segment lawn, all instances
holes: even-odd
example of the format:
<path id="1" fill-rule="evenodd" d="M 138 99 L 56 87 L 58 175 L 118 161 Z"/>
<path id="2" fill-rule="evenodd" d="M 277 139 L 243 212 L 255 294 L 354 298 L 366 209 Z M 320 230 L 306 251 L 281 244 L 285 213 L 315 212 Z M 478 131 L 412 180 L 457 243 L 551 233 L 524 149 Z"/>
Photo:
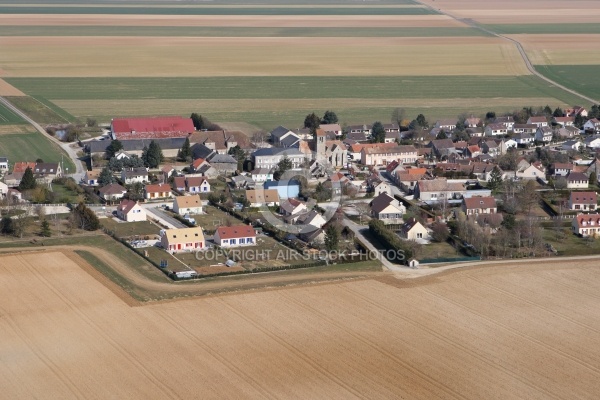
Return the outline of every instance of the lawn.
<path id="1" fill-rule="evenodd" d="M 46 162 L 63 162 L 63 167 L 67 168 L 71 171 L 75 171 L 74 165 L 69 157 L 54 143 L 37 131 L 32 133 L 28 133 L 6 134 L 0 135 L 0 155 L 4 156 L 9 158 L 11 164 L 18 161 L 34 161 L 39 158 L 43 159 Z"/>
<path id="2" fill-rule="evenodd" d="M 174 37 L 180 36 L 191 37 L 452 37 L 475 36 L 489 36 L 485 32 L 478 29 L 465 27 L 400 27 L 372 28 L 324 27 L 320 28 L 306 27 L 229 27 L 225 26 L 213 27 L 191 26 L 63 26 L 0 26 L 0 36 L 120 36 L 125 37 L 129 36 Z"/>
<path id="3" fill-rule="evenodd" d="M 0 125 L 6 125 L 21 124 L 26 122 L 20 117 L 20 116 L 16 114 L 11 110 L 7 108 L 2 104 L 0 104 Z"/>
<path id="4" fill-rule="evenodd" d="M 534 23 L 530 24 L 501 24 L 481 25 L 485 28 L 491 31 L 503 34 L 600 34 L 600 24 L 590 23 L 559 23 L 551 24 L 539 23 L 541 24 Z"/>
<path id="5" fill-rule="evenodd" d="M 232 224 L 241 224 L 242 222 L 233 216 L 215 207 L 209 205 L 203 207 L 205 214 L 197 215 L 192 216 L 196 221 L 197 225 L 208 231 L 214 231 L 217 227 L 221 226 L 225 226 L 227 220 L 231 221 Z"/>
<path id="6" fill-rule="evenodd" d="M 573 234 L 571 231 L 571 224 L 562 228 L 562 234 L 557 235 L 556 230 L 552 228 L 544 228 L 543 233 L 543 237 L 546 242 L 551 244 L 558 252 L 559 256 L 570 256 L 585 255 L 600 254 L 600 239 L 582 238 Z"/>
<path id="7" fill-rule="evenodd" d="M 66 123 L 74 121 L 74 117 L 47 100 L 41 97 L 17 96 L 5 97 L 15 106 L 36 122 L 43 124 L 49 124 Z"/>
<path id="8" fill-rule="evenodd" d="M 133 236 L 149 236 L 158 235 L 162 229 L 149 221 L 131 222 L 118 222 L 111 218 L 101 218 L 101 224 L 107 229 L 115 233 L 116 236 L 120 238 L 127 238 Z"/>
<path id="9" fill-rule="evenodd" d="M 428 259 L 445 258 L 464 257 L 464 255 L 459 252 L 453 247 L 449 243 L 445 242 L 439 243 L 431 242 L 431 243 L 421 246 L 421 250 L 419 254 L 418 259 Z"/>
<path id="10" fill-rule="evenodd" d="M 600 81 L 598 78 L 598 72 L 600 69 L 600 65 L 535 65 L 536 70 L 551 79 L 563 85 L 595 99 L 600 99 Z"/>
<path id="11" fill-rule="evenodd" d="M 212 7 L 208 6 L 190 7 L 155 7 L 133 6 L 114 7 L 108 6 L 74 6 L 56 7 L 39 5 L 35 7 L 26 7 L 2 5 L 0 9 L 0 14 L 97 14 L 120 15 L 248 15 L 368 15 L 426 15 L 438 13 L 426 7 L 374 7 L 370 6 L 360 7 L 278 7 L 274 6 L 266 7 Z"/>

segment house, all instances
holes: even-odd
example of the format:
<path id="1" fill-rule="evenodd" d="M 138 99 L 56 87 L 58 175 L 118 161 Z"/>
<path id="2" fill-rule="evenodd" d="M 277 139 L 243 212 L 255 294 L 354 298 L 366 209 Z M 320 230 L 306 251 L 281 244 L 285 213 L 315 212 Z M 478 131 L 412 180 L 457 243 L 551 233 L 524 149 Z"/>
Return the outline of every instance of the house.
<path id="1" fill-rule="evenodd" d="M 239 175 L 231 177 L 231 182 L 234 187 L 234 188 L 238 189 L 249 188 L 254 188 L 256 183 L 250 178 L 244 175 Z"/>
<path id="2" fill-rule="evenodd" d="M 479 146 L 477 145 L 467 146 L 466 153 L 467 157 L 473 158 L 476 157 L 481 154 L 481 150 Z"/>
<path id="3" fill-rule="evenodd" d="M 273 172 L 271 169 L 267 168 L 256 168 L 251 172 L 251 176 L 254 181 L 258 183 L 261 182 L 270 181 L 268 180 L 273 180 Z"/>
<path id="4" fill-rule="evenodd" d="M 492 157 L 494 157 L 500 154 L 500 149 L 498 143 L 494 140 L 487 140 L 480 142 L 480 147 L 482 150 L 484 154 L 488 154 Z"/>
<path id="5" fill-rule="evenodd" d="M 8 158 L 4 157 L 0 157 L 0 172 L 7 172 L 9 167 L 9 165 Z"/>
<path id="6" fill-rule="evenodd" d="M 598 148 L 600 148 L 600 135 L 594 135 L 596 136 L 591 136 L 584 139 L 584 142 L 585 146 L 593 149 Z"/>
<path id="7" fill-rule="evenodd" d="M 574 191 L 570 193 L 569 202 L 569 209 L 571 210 L 588 212 L 589 211 L 596 211 L 598 208 L 598 197 L 596 192 L 578 192 Z"/>
<path id="8" fill-rule="evenodd" d="M 232 226 L 224 226 L 217 228 L 217 229 L 214 235 L 214 243 L 222 247 L 249 246 L 256 244 L 256 232 L 252 226 L 246 225 L 234 225 Z"/>
<path id="9" fill-rule="evenodd" d="M 565 116 L 570 117 L 577 117 L 575 116 L 580 115 L 584 118 L 588 116 L 588 113 L 586 109 L 580 106 L 572 106 L 574 107 L 565 109 Z"/>
<path id="10" fill-rule="evenodd" d="M 594 237 L 600 236 L 600 214 L 595 213 L 593 214 L 579 214 L 573 219 L 572 226 L 573 232 L 578 235 L 585 237 Z"/>
<path id="11" fill-rule="evenodd" d="M 349 133 L 349 136 L 353 134 L 359 134 L 364 135 L 367 139 L 371 136 L 372 132 L 372 125 L 369 125 L 366 124 L 362 125 L 351 125 L 347 126 L 347 129 Z"/>
<path id="12" fill-rule="evenodd" d="M 375 197 L 381 195 L 379 194 L 385 193 L 389 195 L 389 196 L 393 196 L 393 193 L 391 185 L 385 182 L 381 181 L 378 181 L 380 182 L 374 184 L 373 189 L 374 195 Z"/>
<path id="13" fill-rule="evenodd" d="M 600 120 L 596 118 L 593 118 L 589 120 L 583 125 L 583 129 L 587 132 L 593 132 L 595 133 L 600 132 Z"/>
<path id="14" fill-rule="evenodd" d="M 116 160 L 130 159 L 131 157 L 131 155 L 125 151 L 123 150 L 119 150 L 118 152 L 114 154 L 114 158 L 118 159 Z"/>
<path id="15" fill-rule="evenodd" d="M 205 238 L 201 227 L 192 227 L 190 228 L 168 229 L 161 232 L 162 233 L 161 240 L 161 244 L 162 248 L 172 253 L 177 252 L 199 250 L 205 248 Z"/>
<path id="16" fill-rule="evenodd" d="M 387 224 L 399 224 L 403 223 L 403 216 L 406 212 L 406 208 L 395 199 L 386 193 L 382 193 L 373 199 L 370 203 L 372 217 L 380 220 Z"/>
<path id="17" fill-rule="evenodd" d="M 550 166 L 551 175 L 556 176 L 565 176 L 569 175 L 570 172 L 574 170 L 574 168 L 573 164 L 565 163 L 555 163 Z"/>
<path id="18" fill-rule="evenodd" d="M 337 124 L 322 124 L 318 127 L 327 133 L 332 133 L 336 136 L 342 136 L 342 129 L 340 125 L 336 123 Z"/>
<path id="19" fill-rule="evenodd" d="M 475 127 L 471 128 L 467 128 L 465 131 L 471 138 L 475 138 L 484 136 L 484 128 L 482 127 Z"/>
<path id="20" fill-rule="evenodd" d="M 447 132 L 453 131 L 455 129 L 458 122 L 456 119 L 441 119 L 437 121 L 436 120 L 435 128 L 446 131 Z"/>
<path id="21" fill-rule="evenodd" d="M 51 182 L 54 178 L 60 178 L 62 175 L 62 166 L 58 163 L 36 163 L 35 167 L 33 170 L 34 175 L 38 181 L 41 181 L 47 183 Z"/>
<path id="22" fill-rule="evenodd" d="M 517 141 L 517 145 L 522 147 L 526 147 L 533 143 L 535 141 L 535 137 L 528 133 L 518 133 L 512 137 L 516 143 Z"/>
<path id="23" fill-rule="evenodd" d="M 86 171 L 86 173 L 84 179 L 85 184 L 91 186 L 98 186 L 99 183 L 98 180 L 102 171 L 99 169 L 94 169 L 90 171 Z"/>
<path id="24" fill-rule="evenodd" d="M 211 166 L 215 169 L 218 173 L 227 175 L 235 173 L 238 169 L 238 161 L 232 156 L 228 154 L 224 154 L 214 153 L 208 157 L 207 161 L 209 161 Z"/>
<path id="25" fill-rule="evenodd" d="M 570 172 L 567 178 L 567 189 L 587 189 L 589 186 L 589 179 L 584 173 L 578 172 Z"/>
<path id="26" fill-rule="evenodd" d="M 540 162 L 535 162 L 527 167 L 520 169 L 516 171 L 516 177 L 523 179 L 534 179 L 534 180 L 539 178 L 544 179 L 546 174 L 546 170 Z"/>
<path id="27" fill-rule="evenodd" d="M 299 136 L 289 129 L 282 126 L 278 126 L 277 128 L 273 129 L 270 133 L 271 142 L 275 146 L 292 147 L 290 146 L 284 146 L 285 143 L 297 142 L 299 140 Z M 283 143 L 282 142 L 285 138 L 289 138 Z"/>
<path id="28" fill-rule="evenodd" d="M 163 199 L 172 197 L 172 193 L 170 185 L 163 183 L 160 184 L 146 185 L 144 189 L 145 195 L 145 199 L 151 200 L 154 199 Z"/>
<path id="29" fill-rule="evenodd" d="M 98 193 L 99 197 L 108 202 L 112 202 L 113 201 L 122 199 L 127 191 L 127 189 L 122 186 L 118 184 L 110 184 L 98 189 Z"/>
<path id="30" fill-rule="evenodd" d="M 366 143 L 362 144 L 356 143 L 350 146 L 348 150 L 348 154 L 350 159 L 357 161 L 357 162 L 361 160 L 362 150 L 365 148 L 384 148 L 386 149 L 398 146 L 396 143 Z"/>
<path id="31" fill-rule="evenodd" d="M 554 123 L 558 125 L 560 125 L 564 127 L 569 126 L 574 126 L 574 117 L 554 117 L 553 120 Z"/>
<path id="32" fill-rule="evenodd" d="M 515 148 L 519 145 L 518 144 L 515 139 L 505 139 L 500 142 L 499 146 L 500 150 L 500 154 L 506 154 L 510 148 Z"/>
<path id="33" fill-rule="evenodd" d="M 507 130 L 512 130 L 514 126 L 515 122 L 513 117 L 511 116 L 501 116 L 503 117 L 498 117 L 494 120 L 494 124 L 500 124 L 504 125 Z"/>
<path id="34" fill-rule="evenodd" d="M 412 194 L 418 182 L 422 180 L 426 177 L 425 173 L 417 174 L 411 173 L 407 171 L 398 171 L 396 174 L 395 180 L 397 184 L 401 189 L 409 194 Z"/>
<path id="35" fill-rule="evenodd" d="M 203 211 L 202 202 L 198 194 L 194 195 L 184 196 L 178 196 L 174 198 L 173 207 L 173 211 L 178 214 L 182 216 L 188 214 L 201 214 Z"/>
<path id="36" fill-rule="evenodd" d="M 538 127 L 543 127 L 548 126 L 548 122 L 546 117 L 544 116 L 532 116 L 531 118 L 530 116 L 526 123 L 529 124 L 534 124 Z"/>
<path id="37" fill-rule="evenodd" d="M 10 190 L 8 185 L 6 183 L 2 182 L 0 182 L 0 197 L 5 198 L 6 198 L 9 191 Z"/>
<path id="38" fill-rule="evenodd" d="M 415 197 L 425 202 L 432 203 L 445 200 L 457 199 L 462 198 L 463 194 L 466 190 L 465 185 L 460 182 L 449 182 L 445 177 L 432 180 L 422 180 L 418 182 L 415 188 Z"/>
<path id="39" fill-rule="evenodd" d="M 425 227 L 418 221 L 414 218 L 409 218 L 402 226 L 399 233 L 402 238 L 406 240 L 415 240 L 422 239 L 426 240 L 429 239 L 429 233 Z"/>
<path id="40" fill-rule="evenodd" d="M 11 187 L 15 187 L 19 186 L 24 173 L 16 173 L 12 172 L 14 173 L 5 174 L 3 177 L 4 181 L 7 185 Z"/>
<path id="41" fill-rule="evenodd" d="M 514 124 L 513 128 L 513 132 L 516 133 L 522 133 L 535 134 L 538 128 L 538 125 L 534 124 Z"/>
<path id="42" fill-rule="evenodd" d="M 113 140 L 118 140 L 122 141 L 140 139 L 178 138 L 185 138 L 196 130 L 195 129 L 191 118 L 185 118 L 178 116 L 168 116 L 164 117 L 123 118 L 116 118 L 111 121 L 111 136 Z"/>
<path id="43" fill-rule="evenodd" d="M 474 175 L 479 180 L 488 182 L 491 176 L 491 172 L 497 167 L 498 167 L 502 175 L 503 180 L 505 177 L 502 171 L 496 164 L 483 162 L 476 162 L 464 167 L 463 166 L 463 170 L 468 171 L 470 175 Z"/>
<path id="44" fill-rule="evenodd" d="M 21 202 L 22 200 L 22 193 L 17 190 L 18 189 L 9 188 L 6 193 L 6 199 L 10 200 L 14 202 Z"/>
<path id="45" fill-rule="evenodd" d="M 297 223 L 305 226 L 317 228 L 321 228 L 327 222 L 320 213 L 315 210 L 311 210 L 310 212 L 300 215 L 297 219 Z M 304 231 L 308 231 L 308 229 L 301 229 Z"/>
<path id="46" fill-rule="evenodd" d="M 293 198 L 289 198 L 281 201 L 279 207 L 280 213 L 285 216 L 290 216 L 302 213 L 307 211 L 306 205 L 302 202 Z"/>
<path id="47" fill-rule="evenodd" d="M 273 147 L 271 148 L 262 148 L 252 153 L 252 157 L 255 168 L 264 169 L 271 169 L 277 167 L 278 163 L 286 156 L 292 163 L 292 168 L 298 168 L 305 161 L 305 154 L 296 148 L 279 148 Z"/>
<path id="48" fill-rule="evenodd" d="M 465 119 L 464 124 L 466 128 L 475 128 L 479 127 L 480 124 L 481 126 L 481 119 L 476 117 L 471 116 L 471 117 Z"/>
<path id="49" fill-rule="evenodd" d="M 183 176 L 179 177 L 175 177 L 173 180 L 173 189 L 178 191 L 180 192 L 184 192 L 186 189 L 186 178 Z"/>
<path id="50" fill-rule="evenodd" d="M 507 135 L 508 131 L 507 127 L 503 124 L 499 123 L 494 123 L 487 125 L 485 128 L 485 136 L 502 136 Z"/>
<path id="51" fill-rule="evenodd" d="M 390 162 L 396 160 L 403 164 L 415 163 L 417 159 L 417 151 L 415 147 L 409 145 L 399 146 L 397 145 L 392 147 L 363 147 L 361 154 L 361 164 L 366 165 L 386 165 Z"/>
<path id="52" fill-rule="evenodd" d="M 33 171 L 35 169 L 36 163 L 34 162 L 16 162 L 13 167 L 13 173 L 18 173 L 22 174 L 27 170 L 25 169 L 29 168 Z"/>
<path id="53" fill-rule="evenodd" d="M 355 132 L 349 131 L 346 136 L 346 140 L 350 140 L 355 142 L 358 143 L 368 143 L 370 135 L 368 136 L 367 137 L 367 133 L 360 131 L 362 132 Z"/>
<path id="54" fill-rule="evenodd" d="M 191 193 L 209 193 L 211 189 L 210 184 L 205 177 L 195 177 L 187 176 L 185 183 L 187 191 Z"/>
<path id="55" fill-rule="evenodd" d="M 324 243 L 325 237 L 325 231 L 322 229 L 315 229 L 314 226 L 309 225 L 305 228 L 299 232 L 299 238 L 305 242 L 311 244 L 320 244 Z"/>
<path id="56" fill-rule="evenodd" d="M 490 214 L 497 213 L 496 201 L 494 197 L 484 197 L 474 196 L 476 197 L 464 198 L 461 205 L 462 210 L 467 216 L 471 215 L 484 214 Z"/>
<path id="57" fill-rule="evenodd" d="M 539 127 L 536 131 L 535 135 L 535 139 L 540 142 L 544 142 L 547 143 L 552 141 L 553 136 L 553 132 L 552 128 L 548 127 Z"/>
<path id="58" fill-rule="evenodd" d="M 133 222 L 146 221 L 146 211 L 140 206 L 138 202 L 131 200 L 122 200 L 117 208 L 117 217 L 127 222 Z"/>
<path id="59" fill-rule="evenodd" d="M 278 181 L 269 181 L 264 183 L 264 190 L 273 189 L 277 189 L 278 193 L 280 199 L 295 198 L 299 196 L 300 186 L 300 182 L 296 180 L 282 180 Z"/>
<path id="60" fill-rule="evenodd" d="M 251 149 L 253 147 L 249 137 L 242 132 L 236 131 L 231 131 L 219 130 L 217 131 L 199 131 L 195 132 L 189 137 L 190 143 L 195 145 L 198 144 L 203 146 L 219 154 L 228 154 L 233 147 L 238 146 L 243 150 Z"/>
<path id="61" fill-rule="evenodd" d="M 164 182 L 166 182 L 176 171 L 176 169 L 171 165 L 166 165 L 161 168 L 161 174 L 162 172 Z"/>
<path id="62" fill-rule="evenodd" d="M 246 198 L 250 204 L 250 207 L 271 206 L 279 205 L 280 203 L 279 193 L 277 189 L 268 189 L 264 190 L 260 189 L 247 189 L 246 192 Z"/>
<path id="63" fill-rule="evenodd" d="M 561 127 L 557 132 L 561 139 L 569 139 L 579 135 L 581 131 L 577 128 L 573 126 L 567 126 L 565 127 Z"/>
<path id="64" fill-rule="evenodd" d="M 440 158 L 444 157 L 448 157 L 451 153 L 456 153 L 455 144 L 449 139 L 437 139 L 431 141 L 430 146 L 432 148 L 435 155 Z"/>
<path id="65" fill-rule="evenodd" d="M 121 170 L 121 181 L 125 184 L 132 184 L 137 182 L 142 183 L 148 181 L 148 170 L 144 167 L 139 167 L 137 168 L 129 168 Z"/>
<path id="66" fill-rule="evenodd" d="M 584 147 L 583 143 L 578 140 L 568 140 L 561 145 L 562 149 L 567 151 L 572 150 L 578 151 L 583 147 Z"/>
<path id="67" fill-rule="evenodd" d="M 150 139 L 122 140 L 123 150 L 129 157 L 134 156 L 141 156 L 145 147 L 149 146 L 150 142 L 153 141 L 159 145 L 165 157 L 176 157 L 178 152 L 182 147 L 187 137 L 172 137 L 174 138 Z M 99 141 L 95 140 L 91 141 L 85 142 L 84 151 L 88 153 L 92 156 L 96 155 L 106 157 L 107 155 L 107 149 L 112 141 L 108 140 Z M 119 157 L 124 157 L 121 153 Z"/>

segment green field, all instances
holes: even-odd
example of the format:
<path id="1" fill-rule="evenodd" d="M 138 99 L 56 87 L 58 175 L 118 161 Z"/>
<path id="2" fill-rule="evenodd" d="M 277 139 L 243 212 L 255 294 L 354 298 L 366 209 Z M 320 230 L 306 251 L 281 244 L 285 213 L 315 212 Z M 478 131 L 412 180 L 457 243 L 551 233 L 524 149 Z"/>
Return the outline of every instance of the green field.
<path id="1" fill-rule="evenodd" d="M 6 96 L 5 98 L 17 107 L 29 117 L 38 123 L 45 124 L 66 123 L 75 121 L 74 117 L 54 104 L 41 97 L 34 98 L 27 96 Z"/>
<path id="2" fill-rule="evenodd" d="M 536 70 L 551 79 L 559 83 L 594 99 L 600 99 L 600 81 L 598 78 L 598 73 L 600 70 L 600 65 L 535 65 Z"/>
<path id="3" fill-rule="evenodd" d="M 274 6 L 266 7 L 162 7 L 125 6 L 123 7 L 99 6 L 82 7 L 78 6 L 69 6 L 61 7 L 40 5 L 35 7 L 21 6 L 10 6 L 0 6 L 0 14 L 44 14 L 48 15 L 59 14 L 89 14 L 128 15 L 429 15 L 438 13 L 428 8 L 416 7 L 412 8 L 400 7 L 342 7 L 278 7 Z"/>
<path id="4" fill-rule="evenodd" d="M 568 23 L 546 24 L 542 23 L 540 24 L 498 24 L 482 25 L 482 27 L 494 32 L 502 34 L 600 34 L 600 24 L 588 23 L 577 24 L 573 23 Z"/>
<path id="5" fill-rule="evenodd" d="M 365 5 L 364 0 L 254 0 L 250 1 L 242 0 L 211 0 L 210 3 L 214 5 L 275 5 L 279 6 L 294 5 Z M 174 4 L 168 0 L 93 0 L 86 2 L 96 5 L 116 5 L 120 6 L 129 5 L 144 5 L 142 6 L 155 5 L 171 6 Z M 26 5 L 50 5 L 54 4 L 67 5 L 72 4 L 81 6 L 82 0 L 46 0 L 38 1 L 27 1 Z M 370 0 L 368 4 L 375 5 L 417 5 L 418 3 L 414 0 Z M 176 4 L 180 6 L 191 5 L 198 6 L 198 0 L 178 0 Z M 15 0 L 0 0 L 0 4 L 15 5 Z"/>
<path id="6" fill-rule="evenodd" d="M 7 108 L 2 104 L 0 104 L 0 125 L 7 125 L 20 124 L 25 123 L 25 121 L 11 110 Z"/>
<path id="7" fill-rule="evenodd" d="M 136 26 L 132 27 L 118 26 L 0 26 L 0 36 L 120 36 L 177 37 L 451 37 L 484 36 L 489 35 L 478 29 L 463 27 L 409 27 L 387 28 L 355 28 L 335 27 L 331 28 L 277 27 L 204 27 Z"/>
<path id="8" fill-rule="evenodd" d="M 55 144 L 38 132 L 28 133 L 8 134 L 0 135 L 0 156 L 8 157 L 11 163 L 19 161 L 34 161 L 39 158 L 43 159 L 46 162 L 59 162 L 63 161 L 63 166 L 71 171 L 75 171 L 74 165 L 68 156 Z M 64 158 L 60 156 L 64 154 Z"/>
<path id="9" fill-rule="evenodd" d="M 421 76 L 368 77 L 244 77 L 178 78 L 5 78 L 7 82 L 30 95 L 43 97 L 52 100 L 116 100 L 157 99 L 317 99 L 324 98 L 357 99 L 400 99 L 473 98 L 497 98 L 552 97 L 565 102 L 571 102 L 574 96 L 552 86 L 540 79 L 533 76 Z"/>

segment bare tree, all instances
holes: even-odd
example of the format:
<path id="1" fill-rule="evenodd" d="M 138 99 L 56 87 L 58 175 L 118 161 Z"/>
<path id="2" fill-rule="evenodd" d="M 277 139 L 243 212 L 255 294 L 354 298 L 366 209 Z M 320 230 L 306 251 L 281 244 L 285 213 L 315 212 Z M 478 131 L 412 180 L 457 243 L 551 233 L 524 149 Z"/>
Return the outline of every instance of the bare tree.
<path id="1" fill-rule="evenodd" d="M 521 210 L 526 214 L 530 214 L 532 209 L 539 201 L 539 194 L 536 190 L 534 181 L 527 181 L 523 186 L 520 192 L 517 196 Z"/>

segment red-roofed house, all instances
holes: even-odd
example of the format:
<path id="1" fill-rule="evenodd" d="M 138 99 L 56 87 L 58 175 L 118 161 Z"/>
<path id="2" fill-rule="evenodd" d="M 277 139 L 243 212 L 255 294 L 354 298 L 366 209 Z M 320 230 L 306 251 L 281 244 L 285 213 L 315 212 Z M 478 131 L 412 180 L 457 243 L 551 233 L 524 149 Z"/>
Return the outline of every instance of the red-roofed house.
<path id="1" fill-rule="evenodd" d="M 152 199 L 171 198 L 172 194 L 170 185 L 163 183 L 164 184 L 145 185 L 145 199 Z"/>
<path id="2" fill-rule="evenodd" d="M 180 192 L 184 192 L 186 188 L 185 177 L 181 176 L 182 177 L 174 177 L 173 182 L 173 189 L 174 189 Z"/>
<path id="3" fill-rule="evenodd" d="M 573 126 L 574 124 L 574 117 L 554 117 L 554 119 L 553 119 L 556 124 L 561 125 L 564 127 L 569 126 Z"/>
<path id="4" fill-rule="evenodd" d="M 154 117 L 132 118 L 116 118 L 111 121 L 111 134 L 113 139 L 122 140 L 149 139 L 170 138 L 175 138 L 186 137 L 195 131 L 191 118 L 185 118 L 178 116 L 170 116 L 166 117 Z"/>
<path id="5" fill-rule="evenodd" d="M 117 216 L 121 219 L 128 222 L 146 221 L 146 213 L 144 209 L 139 205 L 139 203 L 132 200 L 122 200 L 117 208 Z"/>
<path id="6" fill-rule="evenodd" d="M 569 210 L 586 211 L 593 211 L 597 210 L 597 206 L 598 200 L 596 192 L 571 192 L 569 200 Z"/>
<path id="7" fill-rule="evenodd" d="M 461 206 L 462 210 L 466 215 L 485 214 L 493 214 L 497 212 L 496 201 L 494 197 L 473 197 L 469 198 L 464 198 Z"/>
<path id="8" fill-rule="evenodd" d="M 222 247 L 247 246 L 256 244 L 256 233 L 253 227 L 248 225 L 236 225 L 228 227 L 218 227 L 214 235 L 214 243 Z"/>
<path id="9" fill-rule="evenodd" d="M 186 181 L 187 191 L 191 193 L 206 193 L 210 192 L 210 184 L 205 177 L 187 177 Z"/>
<path id="10" fill-rule="evenodd" d="M 574 233 L 585 237 L 589 236 L 596 237 L 600 235 L 600 214 L 594 213 L 596 214 L 578 214 L 573 220 L 572 224 L 572 228 Z"/>
<path id="11" fill-rule="evenodd" d="M 13 173 L 24 173 L 27 168 L 31 168 L 32 173 L 35 168 L 36 164 L 35 162 L 16 162 L 14 165 L 13 169 Z"/>

